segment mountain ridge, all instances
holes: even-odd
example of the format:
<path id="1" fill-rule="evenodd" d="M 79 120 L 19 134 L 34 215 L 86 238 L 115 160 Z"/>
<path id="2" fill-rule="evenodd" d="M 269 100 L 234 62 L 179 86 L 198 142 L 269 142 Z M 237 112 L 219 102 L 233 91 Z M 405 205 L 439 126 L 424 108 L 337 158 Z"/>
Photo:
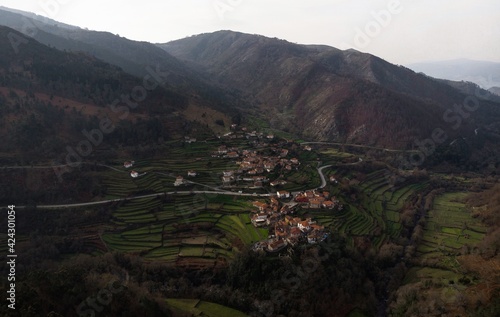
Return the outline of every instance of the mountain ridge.
<path id="1" fill-rule="evenodd" d="M 344 51 L 324 45 L 301 45 L 274 38 L 225 30 L 197 35 L 163 44 L 131 41 L 109 33 L 81 30 L 70 30 L 43 24 L 34 37 L 45 44 L 72 51 L 80 51 L 122 68 L 123 64 L 128 64 L 128 72 L 137 75 L 130 67 L 144 68 L 156 64 L 166 74 L 165 87 L 186 97 L 196 104 L 205 105 L 240 122 L 241 118 L 257 117 L 269 123 L 271 128 L 285 131 L 309 140 L 328 141 L 372 145 L 384 148 L 407 149 L 415 148 L 417 141 L 429 138 L 435 129 L 443 129 L 451 140 L 462 139 L 475 140 L 479 128 L 483 131 L 497 131 L 499 112 L 496 97 L 474 86 L 464 86 L 419 74 L 403 66 L 393 65 L 378 57 L 353 50 Z M 481 101 L 481 110 L 463 120 L 455 115 L 456 108 L 472 97 Z M 26 16 L 0 10 L 1 22 L 22 28 L 22 21 Z M 461 123 L 459 128 L 454 128 L 453 121 Z"/>
<path id="2" fill-rule="evenodd" d="M 0 26 L 0 47 L 4 48 L 0 57 L 0 101 L 1 125 L 0 134 L 3 140 L 2 154 L 9 158 L 8 153 L 16 153 L 16 157 L 23 161 L 41 160 L 46 162 L 66 153 L 67 146 L 76 146 L 86 137 L 84 131 L 93 131 L 109 125 L 113 126 L 113 133 L 108 133 L 99 143 L 103 142 L 102 150 L 137 144 L 156 144 L 174 137 L 178 138 L 194 129 L 203 132 L 213 133 L 210 123 L 217 128 L 216 119 L 230 125 L 231 119 L 226 117 L 228 113 L 222 113 L 209 108 L 209 104 L 197 97 L 161 85 L 162 78 L 160 73 L 152 74 L 147 80 L 136 77 L 115 66 L 83 53 L 64 52 L 44 45 L 33 39 L 27 37 L 16 53 L 10 46 L 10 38 L 23 36 L 19 32 L 4 26 Z M 193 113 L 193 111 L 204 111 L 207 118 L 203 118 L 203 113 Z M 94 151 L 92 155 L 99 153 Z"/>
<path id="3" fill-rule="evenodd" d="M 223 84 L 239 89 L 254 97 L 258 104 L 257 113 L 272 112 L 265 116 L 272 123 L 314 140 L 334 140 L 342 142 L 356 142 L 387 147 L 410 148 L 415 140 L 429 137 L 434 128 L 443 126 L 443 117 L 454 105 L 463 103 L 468 95 L 444 82 L 414 72 L 406 67 L 393 65 L 375 56 L 351 50 L 343 51 L 334 48 L 300 45 L 276 39 L 230 31 L 211 32 L 158 45 L 173 55 L 195 67 L 208 72 Z M 451 138 L 472 135 L 476 121 L 470 121 L 458 131 L 445 127 Z M 487 106 L 482 110 L 495 112 L 490 101 L 484 101 Z"/>
<path id="4" fill-rule="evenodd" d="M 188 94 L 198 95 L 202 99 L 209 103 L 219 111 L 236 113 L 233 104 L 245 104 L 234 92 L 228 91 L 224 88 L 213 84 L 205 74 L 189 67 L 179 60 L 155 45 L 147 42 L 140 42 L 127 39 L 108 32 L 90 31 L 65 25 L 47 18 L 20 11 L 13 12 L 0 9 L 0 24 L 16 30 L 28 37 L 32 37 L 41 43 L 58 49 L 84 53 L 93 56 L 110 64 L 115 65 L 135 76 L 142 77 L 148 75 L 151 68 L 158 69 L 164 73 L 169 73 L 165 76 L 164 86 L 169 86 L 173 89 Z"/>

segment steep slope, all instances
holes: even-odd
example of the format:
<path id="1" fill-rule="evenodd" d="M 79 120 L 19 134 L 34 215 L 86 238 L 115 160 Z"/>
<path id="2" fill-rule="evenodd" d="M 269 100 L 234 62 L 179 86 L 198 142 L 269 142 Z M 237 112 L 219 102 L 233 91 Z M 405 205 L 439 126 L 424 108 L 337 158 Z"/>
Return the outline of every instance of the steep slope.
<path id="1" fill-rule="evenodd" d="M 352 50 L 344 51 L 323 46 L 305 46 L 260 36 L 227 31 L 213 32 L 159 45 L 173 55 L 213 75 L 223 83 L 246 92 L 249 98 L 255 97 L 260 107 L 255 113 L 269 120 L 277 127 L 282 127 L 314 140 L 331 140 L 378 145 L 385 147 L 411 148 L 417 139 L 429 138 L 434 128 L 443 128 L 453 138 L 472 135 L 480 120 L 491 121 L 492 116 L 498 117 L 498 107 L 487 101 L 482 102 L 483 117 L 471 118 L 457 129 L 453 129 L 449 123 L 443 123 L 444 114 L 455 104 L 462 104 L 467 96 L 450 86 L 400 66 L 392 65 L 377 57 Z"/>
<path id="2" fill-rule="evenodd" d="M 140 77 L 146 76 L 153 71 L 161 72 L 164 80 L 164 86 L 183 94 L 190 94 L 195 95 L 205 102 L 208 106 L 224 112 L 233 111 L 234 106 L 242 103 L 238 96 L 210 83 L 210 79 L 203 74 L 188 67 L 176 58 L 151 43 L 134 41 L 106 32 L 89 31 L 77 27 L 66 25 L 50 19 L 25 12 L 6 9 L 0 9 L 0 24 L 14 29 L 26 35 L 35 39 L 41 43 L 62 50 L 86 53 L 113 65 L 120 67 L 127 72 Z"/>
<path id="3" fill-rule="evenodd" d="M 202 107 L 203 103 L 187 94 L 181 94 L 169 88 L 165 88 L 151 80 L 147 89 L 143 80 L 124 72 L 117 67 L 103 62 L 89 55 L 63 52 L 43 45 L 32 39 L 27 39 L 16 52 L 12 47 L 9 39 L 23 35 L 14 30 L 0 26 L 0 136 L 3 140 L 0 155 L 6 164 L 11 158 L 16 158 L 15 163 L 54 159 L 67 153 L 66 146 L 75 146 L 87 138 L 83 130 L 101 129 L 106 136 L 99 145 L 103 148 L 141 144 L 155 144 L 174 135 L 178 136 L 188 132 L 184 128 L 189 126 L 186 112 L 193 107 Z M 114 126 L 109 133 L 105 131 L 110 125 Z"/>
<path id="4" fill-rule="evenodd" d="M 443 83 L 452 87 L 453 88 L 458 90 L 464 94 L 469 95 L 479 95 L 482 99 L 490 101 L 497 103 L 500 103 L 500 96 L 494 93 L 494 87 L 487 90 L 483 89 L 475 83 L 466 81 L 454 81 L 442 79 L 433 79 L 436 81 Z"/>

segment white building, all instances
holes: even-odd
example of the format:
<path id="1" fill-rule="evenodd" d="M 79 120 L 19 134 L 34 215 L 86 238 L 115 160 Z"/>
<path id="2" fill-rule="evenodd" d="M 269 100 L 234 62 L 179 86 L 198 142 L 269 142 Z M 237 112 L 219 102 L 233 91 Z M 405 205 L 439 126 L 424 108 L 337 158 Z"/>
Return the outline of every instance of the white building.
<path id="1" fill-rule="evenodd" d="M 131 177 L 135 178 L 139 177 L 139 173 L 135 171 L 131 171 L 130 174 Z"/>
<path id="2" fill-rule="evenodd" d="M 181 176 L 177 176 L 177 177 L 174 183 L 174 186 L 180 186 L 184 184 L 184 178 Z"/>

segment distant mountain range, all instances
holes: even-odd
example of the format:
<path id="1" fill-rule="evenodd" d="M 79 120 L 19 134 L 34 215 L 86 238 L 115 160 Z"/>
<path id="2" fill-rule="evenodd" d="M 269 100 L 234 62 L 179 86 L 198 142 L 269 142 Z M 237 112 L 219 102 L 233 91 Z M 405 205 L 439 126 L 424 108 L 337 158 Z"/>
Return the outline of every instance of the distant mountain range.
<path id="1" fill-rule="evenodd" d="M 487 90 L 489 91 L 493 94 L 500 96 L 500 87 L 492 87 Z"/>
<path id="2" fill-rule="evenodd" d="M 454 60 L 416 63 L 408 65 L 409 68 L 417 72 L 421 72 L 433 77 L 455 81 L 466 81 L 474 83 L 485 89 L 489 89 L 493 87 L 500 87 L 500 63 L 483 61 L 479 61 L 464 59 L 458 59 Z"/>
<path id="3" fill-rule="evenodd" d="M 95 68 L 92 79 L 96 90 L 114 78 L 122 88 L 131 87 L 121 83 L 120 69 L 137 78 L 138 82 L 153 71 L 160 71 L 164 80 L 156 100 L 173 98 L 179 102 L 170 102 L 164 110 L 158 102 L 138 111 L 141 115 L 173 118 L 172 114 L 177 114 L 178 124 L 169 124 L 170 129 L 189 126 L 192 122 L 211 129 L 222 128 L 213 124 L 216 118 L 223 118 L 225 124 L 255 118 L 266 121 L 272 128 L 287 131 L 306 139 L 318 141 L 331 141 L 372 145 L 386 148 L 409 149 L 418 147 L 416 141 L 432 138 L 435 129 L 441 129 L 448 135 L 444 147 L 459 139 L 465 139 L 470 148 L 482 147 L 486 144 L 498 144 L 500 133 L 500 98 L 474 84 L 436 79 L 413 71 L 405 67 L 391 64 L 375 56 L 352 50 L 343 51 L 329 46 L 317 45 L 312 46 L 295 44 L 282 40 L 230 31 L 223 31 L 195 36 L 162 44 L 132 41 L 110 33 L 90 31 L 63 24 L 28 13 L 0 9 L 0 23 L 32 37 L 41 44 L 30 42 L 33 56 L 49 48 L 67 51 L 60 58 L 82 59 L 83 64 L 88 60 L 103 61 L 102 67 L 117 66 L 114 76 L 99 78 L 102 71 Z M 30 64 L 29 56 L 6 56 L 6 49 L 13 50 L 4 38 L 0 55 L 10 63 Z M 71 94 L 58 92 L 52 78 L 45 86 L 32 86 L 47 91 L 69 98 Z M 58 66 L 45 54 L 46 58 L 39 61 L 47 73 L 54 73 Z M 19 86 L 10 81 L 4 81 L 5 88 L 28 89 L 30 76 L 25 76 Z M 103 106 L 111 100 L 101 96 L 85 101 Z M 69 80 L 81 78 L 86 71 L 82 64 Z M 480 106 L 473 109 L 467 103 L 473 96 Z M 472 111 L 463 110 L 464 103 Z M 79 90 L 76 84 L 71 90 Z M 88 85 L 80 80 L 79 85 Z"/>

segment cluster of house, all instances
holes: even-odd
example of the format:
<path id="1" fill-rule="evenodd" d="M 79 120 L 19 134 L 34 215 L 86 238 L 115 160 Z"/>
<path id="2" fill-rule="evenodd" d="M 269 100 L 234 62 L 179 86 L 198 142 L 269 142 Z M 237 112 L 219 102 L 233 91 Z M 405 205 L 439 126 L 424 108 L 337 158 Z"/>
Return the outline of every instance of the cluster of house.
<path id="1" fill-rule="evenodd" d="M 321 208 L 342 210 L 343 206 L 340 202 L 335 196 L 331 196 L 328 191 L 308 190 L 309 191 L 301 192 L 297 193 L 294 198 L 294 201 L 299 204 L 304 208 L 320 209 Z"/>
<path id="2" fill-rule="evenodd" d="M 258 209 L 252 211 L 251 220 L 255 227 L 261 227 L 266 226 L 270 228 L 274 228 L 274 232 L 269 240 L 257 242 L 254 246 L 254 250 L 266 250 L 270 252 L 276 252 L 284 248 L 288 245 L 293 246 L 301 242 L 306 242 L 312 244 L 321 242 L 329 235 L 323 226 L 318 224 L 310 218 L 302 219 L 299 217 L 293 217 L 296 207 L 300 204 L 293 202 L 281 205 L 277 198 L 271 197 L 271 203 L 256 201 L 252 205 Z"/>
<path id="3" fill-rule="evenodd" d="M 176 178 L 176 180 L 174 182 L 174 186 L 180 186 L 186 184 L 190 183 L 189 182 L 185 180 L 183 176 L 182 175 L 178 175 Z M 195 177 L 197 176 L 197 172 L 193 170 L 189 170 L 187 173 L 187 176 L 190 177 Z"/>
<path id="4" fill-rule="evenodd" d="M 258 132 L 254 130 L 253 131 L 249 131 L 246 127 L 240 127 L 236 124 L 232 124 L 231 127 L 231 131 L 223 135 L 223 137 L 233 139 L 244 138 L 249 139 L 253 138 L 257 138 L 261 139 L 265 138 L 270 140 L 274 139 L 274 135 L 272 134 L 265 134 L 261 132 Z"/>
<path id="5" fill-rule="evenodd" d="M 134 166 L 135 162 L 136 161 L 126 161 L 123 163 L 123 167 L 126 169 L 128 169 Z M 130 175 L 132 178 L 136 178 L 140 176 L 139 172 L 132 170 L 131 172 L 130 170 Z"/>
<path id="6" fill-rule="evenodd" d="M 289 149 L 275 148 L 270 149 L 277 154 L 274 156 L 267 156 L 259 154 L 256 150 L 240 150 L 234 147 L 230 148 L 224 145 L 221 145 L 216 152 L 211 155 L 214 156 L 238 159 L 236 163 L 240 167 L 234 171 L 224 171 L 222 175 L 222 180 L 224 185 L 229 185 L 235 181 L 240 180 L 248 182 L 252 182 L 254 187 L 262 187 L 264 183 L 271 181 L 266 177 L 261 174 L 273 172 L 276 168 L 280 167 L 289 172 L 300 165 L 299 159 L 295 158 L 289 159 L 285 157 L 289 154 Z M 273 187 L 286 184 L 286 181 L 282 180 L 276 180 L 269 183 Z"/>

